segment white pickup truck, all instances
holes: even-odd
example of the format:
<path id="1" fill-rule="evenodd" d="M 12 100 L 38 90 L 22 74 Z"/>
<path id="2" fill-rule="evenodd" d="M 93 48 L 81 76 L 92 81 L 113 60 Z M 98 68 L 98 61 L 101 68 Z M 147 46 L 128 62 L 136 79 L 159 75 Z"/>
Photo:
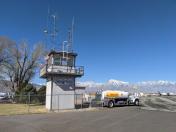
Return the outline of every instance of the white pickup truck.
<path id="1" fill-rule="evenodd" d="M 103 102 L 103 106 L 107 106 L 111 108 L 118 105 L 134 105 L 138 106 L 139 104 L 139 97 L 136 96 L 132 94 L 128 94 L 130 93 L 123 91 L 111 90 L 107 90 L 105 91 L 99 92 L 97 93 L 95 98 L 97 101 L 101 101 Z"/>

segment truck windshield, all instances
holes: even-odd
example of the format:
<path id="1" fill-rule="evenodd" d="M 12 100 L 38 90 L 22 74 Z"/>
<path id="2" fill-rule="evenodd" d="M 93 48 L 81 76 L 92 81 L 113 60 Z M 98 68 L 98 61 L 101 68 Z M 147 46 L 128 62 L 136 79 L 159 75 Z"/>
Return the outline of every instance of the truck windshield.
<path id="1" fill-rule="evenodd" d="M 95 100 L 100 101 L 101 101 L 101 98 L 102 94 L 96 94 L 95 99 Z"/>

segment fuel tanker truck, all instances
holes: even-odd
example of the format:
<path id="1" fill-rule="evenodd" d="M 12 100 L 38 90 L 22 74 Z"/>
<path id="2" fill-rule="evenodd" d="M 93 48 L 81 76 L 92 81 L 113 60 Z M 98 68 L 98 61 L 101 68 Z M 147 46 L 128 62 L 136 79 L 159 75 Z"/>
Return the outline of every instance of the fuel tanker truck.
<path id="1" fill-rule="evenodd" d="M 105 90 L 107 91 L 98 92 L 96 93 L 96 97 L 94 98 L 98 101 L 102 101 L 103 102 L 103 106 L 107 106 L 111 108 L 118 105 L 134 105 L 138 106 L 139 104 L 139 97 L 136 96 L 132 94 L 128 94 L 130 93 L 124 91 L 110 90 Z"/>

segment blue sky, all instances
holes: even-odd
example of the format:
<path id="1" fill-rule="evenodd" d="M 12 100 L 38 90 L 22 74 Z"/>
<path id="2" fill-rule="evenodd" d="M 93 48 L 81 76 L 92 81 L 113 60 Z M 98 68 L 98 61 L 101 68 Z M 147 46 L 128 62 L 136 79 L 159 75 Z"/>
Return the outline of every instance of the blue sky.
<path id="1" fill-rule="evenodd" d="M 75 51 L 79 54 L 77 60 L 77 65 L 83 65 L 85 68 L 85 76 L 79 80 L 84 81 L 91 80 L 99 82 L 104 82 L 111 78 L 130 82 L 134 82 L 152 80 L 165 80 L 176 81 L 176 1 L 172 0 L 47 0 L 0 0 L 0 35 L 7 36 L 17 42 L 25 38 L 31 45 L 39 41 L 44 41 L 44 35 L 42 31 L 46 26 L 47 11 L 49 6 L 52 12 L 57 12 L 58 20 L 58 24 L 57 22 L 59 32 L 58 39 L 59 40 L 58 45 L 64 40 L 66 39 L 67 29 L 71 24 L 72 17 L 75 17 L 74 48 Z M 37 75 L 34 80 L 34 81 L 39 83 L 42 82 Z"/>

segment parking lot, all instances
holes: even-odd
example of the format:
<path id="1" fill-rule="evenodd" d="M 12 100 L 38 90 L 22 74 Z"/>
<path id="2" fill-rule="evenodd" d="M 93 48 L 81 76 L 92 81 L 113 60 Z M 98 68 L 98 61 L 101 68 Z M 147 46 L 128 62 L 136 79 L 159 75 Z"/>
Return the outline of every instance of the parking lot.
<path id="1" fill-rule="evenodd" d="M 39 114 L 27 115 L 5 116 L 0 116 L 0 132 L 84 132 L 82 131 L 91 132 L 105 132 L 109 131 L 114 132 L 167 132 L 176 132 L 176 126 L 175 124 L 176 120 L 176 114 L 172 112 L 153 111 L 145 110 L 140 109 L 140 107 L 129 106 L 127 107 L 118 107 L 110 109 L 106 108 L 98 110 L 94 110 L 78 112 L 63 112 L 57 113 Z"/>

